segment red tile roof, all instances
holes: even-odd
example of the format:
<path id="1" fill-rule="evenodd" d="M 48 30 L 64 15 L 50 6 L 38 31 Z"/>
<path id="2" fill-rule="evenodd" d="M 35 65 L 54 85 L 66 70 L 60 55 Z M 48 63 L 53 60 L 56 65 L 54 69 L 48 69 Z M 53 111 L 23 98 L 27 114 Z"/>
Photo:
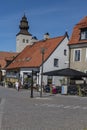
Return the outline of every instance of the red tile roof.
<path id="1" fill-rule="evenodd" d="M 0 64 L 1 68 L 4 68 L 6 66 L 7 62 L 5 61 L 10 60 L 8 61 L 14 60 L 12 59 L 18 55 L 18 53 L 12 52 L 6 52 L 0 51 Z"/>
<path id="2" fill-rule="evenodd" d="M 58 37 L 45 40 L 39 41 L 30 46 L 26 46 L 26 47 L 15 59 L 7 68 L 7 69 L 11 69 L 25 67 L 39 67 L 42 63 L 42 61 L 41 48 L 45 48 L 44 60 L 48 60 L 47 59 L 56 48 L 62 41 L 65 37 L 67 35 L 62 36 Z"/>
<path id="3" fill-rule="evenodd" d="M 69 43 L 69 45 L 74 44 L 84 43 L 87 42 L 87 40 L 80 40 L 80 35 L 82 27 L 83 28 L 87 28 L 87 16 L 85 17 L 79 22 L 78 21 L 78 25 L 77 23 L 73 29 L 73 30 Z"/>

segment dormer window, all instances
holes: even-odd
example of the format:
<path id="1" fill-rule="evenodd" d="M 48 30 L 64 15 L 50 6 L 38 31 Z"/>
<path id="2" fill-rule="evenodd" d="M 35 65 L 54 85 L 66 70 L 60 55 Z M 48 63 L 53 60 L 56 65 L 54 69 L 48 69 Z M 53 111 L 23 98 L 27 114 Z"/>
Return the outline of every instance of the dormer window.
<path id="1" fill-rule="evenodd" d="M 83 40 L 87 39 L 87 28 L 83 28 L 85 29 L 81 29 L 81 40 Z"/>

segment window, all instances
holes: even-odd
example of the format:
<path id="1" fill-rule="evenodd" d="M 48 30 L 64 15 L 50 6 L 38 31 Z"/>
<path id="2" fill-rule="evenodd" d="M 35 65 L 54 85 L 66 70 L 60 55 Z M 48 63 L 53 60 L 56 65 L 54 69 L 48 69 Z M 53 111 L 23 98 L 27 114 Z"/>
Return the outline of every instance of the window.
<path id="1" fill-rule="evenodd" d="M 28 39 L 27 38 L 26 43 L 28 43 Z"/>
<path id="2" fill-rule="evenodd" d="M 64 54 L 66 57 L 67 53 L 67 50 L 65 48 L 64 50 Z"/>
<path id="3" fill-rule="evenodd" d="M 81 31 L 81 40 L 87 39 L 87 28 L 83 29 Z"/>
<path id="4" fill-rule="evenodd" d="M 80 61 L 81 59 L 81 50 L 75 50 L 74 55 L 74 61 Z"/>
<path id="5" fill-rule="evenodd" d="M 58 67 L 58 64 L 59 60 L 55 58 L 54 61 L 54 67 Z"/>
<path id="6" fill-rule="evenodd" d="M 25 39 L 23 39 L 23 43 L 25 43 Z"/>
<path id="7" fill-rule="evenodd" d="M 52 84 L 52 76 L 48 76 L 47 83 L 48 84 Z"/>

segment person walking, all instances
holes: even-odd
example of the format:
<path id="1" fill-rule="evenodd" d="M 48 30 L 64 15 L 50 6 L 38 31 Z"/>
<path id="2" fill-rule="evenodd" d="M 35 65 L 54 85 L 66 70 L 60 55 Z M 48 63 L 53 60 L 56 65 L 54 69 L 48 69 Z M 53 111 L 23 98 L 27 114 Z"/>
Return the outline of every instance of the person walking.
<path id="1" fill-rule="evenodd" d="M 19 82 L 17 81 L 15 82 L 15 86 L 17 90 L 18 92 L 19 90 Z"/>

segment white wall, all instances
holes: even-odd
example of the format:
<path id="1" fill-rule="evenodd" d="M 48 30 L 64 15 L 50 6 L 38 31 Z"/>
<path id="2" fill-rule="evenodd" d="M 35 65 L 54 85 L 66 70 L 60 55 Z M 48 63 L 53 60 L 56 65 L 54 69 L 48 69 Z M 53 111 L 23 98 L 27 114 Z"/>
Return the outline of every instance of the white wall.
<path id="1" fill-rule="evenodd" d="M 69 65 L 64 62 L 68 61 L 69 47 L 68 49 L 67 43 L 68 45 L 68 41 L 67 36 L 62 42 L 56 49 L 46 62 L 44 64 L 43 71 L 45 72 L 55 70 L 66 68 L 69 67 L 67 66 Z M 54 67 L 54 58 L 60 59 L 59 60 L 59 66 L 58 67 Z M 64 55 L 64 49 L 68 50 L 67 51 L 67 56 Z M 46 51 L 47 51 L 47 50 L 46 49 Z"/>
<path id="2" fill-rule="evenodd" d="M 65 63 L 68 63 L 69 59 L 69 54 L 68 41 L 67 36 L 62 42 L 56 49 L 46 62 L 44 63 L 43 68 L 43 72 L 49 72 L 47 71 L 57 70 L 69 67 L 68 65 L 70 65 Z M 59 80 L 64 77 L 60 77 L 56 76 L 54 78 L 53 76 L 53 81 L 56 85 L 60 85 L 60 81 Z M 54 67 L 54 58 L 60 59 L 59 60 L 59 66 L 58 67 Z M 67 54 L 65 57 L 64 52 L 65 48 L 67 50 Z M 44 80 L 45 84 L 47 81 L 44 75 Z"/>
<path id="3" fill-rule="evenodd" d="M 19 34 L 18 36 L 17 34 L 16 41 L 16 52 L 21 52 L 25 47 L 31 43 L 32 36 Z M 25 43 L 27 42 L 23 43 L 23 39 L 30 41 L 27 43 Z"/>

